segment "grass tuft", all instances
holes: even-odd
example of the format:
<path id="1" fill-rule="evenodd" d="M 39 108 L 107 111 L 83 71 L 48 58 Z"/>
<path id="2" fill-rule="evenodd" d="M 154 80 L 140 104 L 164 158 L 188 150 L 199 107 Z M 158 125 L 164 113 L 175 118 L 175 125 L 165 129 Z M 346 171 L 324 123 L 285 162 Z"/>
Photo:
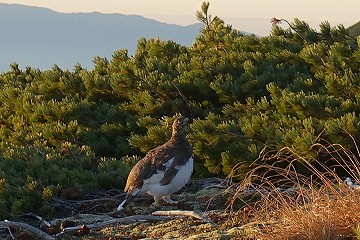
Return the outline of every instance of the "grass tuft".
<path id="1" fill-rule="evenodd" d="M 287 147 L 277 151 L 264 150 L 250 172 L 241 183 L 235 184 L 229 188 L 233 193 L 229 201 L 229 207 L 236 205 L 239 201 L 244 203 L 252 209 L 248 224 L 253 230 L 250 237 L 257 239 L 327 239 L 331 240 L 342 239 L 360 239 L 360 189 L 351 188 L 344 181 L 345 177 L 350 177 L 354 183 L 359 183 L 360 175 L 359 150 L 355 144 L 353 152 L 338 144 L 314 144 L 309 151 L 313 153 L 309 160 L 309 153 L 306 159 L 292 149 Z M 237 173 L 235 167 L 232 173 Z"/>

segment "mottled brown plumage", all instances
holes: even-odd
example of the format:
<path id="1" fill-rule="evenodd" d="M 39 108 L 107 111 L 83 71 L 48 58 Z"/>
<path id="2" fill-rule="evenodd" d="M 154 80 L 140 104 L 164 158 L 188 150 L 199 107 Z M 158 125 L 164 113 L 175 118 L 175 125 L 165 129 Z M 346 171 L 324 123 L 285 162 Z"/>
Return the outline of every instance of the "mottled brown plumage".
<path id="1" fill-rule="evenodd" d="M 134 197 L 148 193 L 154 197 L 155 203 L 157 206 L 161 198 L 170 203 L 175 203 L 170 198 L 170 194 L 171 194 L 181 189 L 188 181 L 191 175 L 193 167 L 193 160 L 191 146 L 187 140 L 184 133 L 184 127 L 188 124 L 188 119 L 183 117 L 179 117 L 174 120 L 172 127 L 172 136 L 166 143 L 149 151 L 144 158 L 137 162 L 130 172 L 127 181 L 124 191 L 127 192 L 126 199 L 119 205 L 118 210 L 122 210 Z"/>

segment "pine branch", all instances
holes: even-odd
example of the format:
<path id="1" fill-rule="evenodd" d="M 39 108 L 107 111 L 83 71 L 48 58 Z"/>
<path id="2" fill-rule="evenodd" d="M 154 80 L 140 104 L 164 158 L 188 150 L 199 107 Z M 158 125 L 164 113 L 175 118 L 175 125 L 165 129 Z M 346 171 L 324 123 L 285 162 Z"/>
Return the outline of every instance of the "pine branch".
<path id="1" fill-rule="evenodd" d="M 278 19 L 274 17 L 271 19 L 271 23 L 274 25 L 280 24 L 282 22 L 286 22 L 293 31 L 296 32 L 296 33 L 299 37 L 305 41 L 312 43 L 316 43 L 312 41 L 307 39 L 302 36 L 301 35 L 296 28 L 294 28 L 292 24 L 288 21 L 285 19 Z M 319 35 L 318 32 L 317 35 Z"/>
<path id="2" fill-rule="evenodd" d="M 20 222 L 16 222 L 5 220 L 4 221 L 0 221 L 0 228 L 4 228 L 8 229 L 12 227 L 15 228 L 19 228 L 24 229 L 32 233 L 37 236 L 42 238 L 46 240 L 54 240 L 55 238 L 40 230 L 28 224 Z M 11 232 L 10 234 L 12 235 Z"/>
<path id="3" fill-rule="evenodd" d="M 175 88 L 180 96 L 185 105 L 185 107 L 186 111 L 190 114 L 189 118 L 192 122 L 193 116 L 192 112 L 190 106 L 190 105 L 187 100 L 185 96 L 184 96 L 180 90 L 176 85 L 176 84 L 172 82 L 172 84 Z"/>

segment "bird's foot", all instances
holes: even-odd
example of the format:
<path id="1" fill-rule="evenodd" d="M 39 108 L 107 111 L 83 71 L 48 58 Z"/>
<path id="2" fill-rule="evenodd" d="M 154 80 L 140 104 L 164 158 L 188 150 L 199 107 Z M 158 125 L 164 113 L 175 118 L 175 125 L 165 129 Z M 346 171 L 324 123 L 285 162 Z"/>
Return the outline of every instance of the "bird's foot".
<path id="1" fill-rule="evenodd" d="M 165 195 L 167 196 L 159 197 L 154 197 L 154 204 L 153 202 L 152 206 L 157 207 L 161 207 L 162 205 L 160 201 L 161 201 L 161 199 L 165 201 L 167 204 L 171 205 L 175 205 L 179 202 L 177 201 L 175 201 L 170 198 L 170 195 Z"/>
<path id="2" fill-rule="evenodd" d="M 179 201 L 175 201 L 170 198 L 170 195 L 165 195 L 167 196 L 163 196 L 162 199 L 169 204 L 177 204 L 178 202 Z"/>
<path id="3" fill-rule="evenodd" d="M 160 202 L 161 198 L 155 197 L 154 196 L 154 201 L 152 205 L 152 206 L 157 207 L 161 206 Z"/>

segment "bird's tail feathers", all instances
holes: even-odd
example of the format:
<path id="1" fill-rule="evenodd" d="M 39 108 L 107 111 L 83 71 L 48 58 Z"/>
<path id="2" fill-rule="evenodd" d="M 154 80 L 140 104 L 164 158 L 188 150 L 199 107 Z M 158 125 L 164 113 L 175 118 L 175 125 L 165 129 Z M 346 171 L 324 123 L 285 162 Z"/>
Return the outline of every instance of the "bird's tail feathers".
<path id="1" fill-rule="evenodd" d="M 126 206 L 127 205 L 139 194 L 140 190 L 136 189 L 130 194 L 127 194 L 126 199 L 121 202 L 117 209 L 117 211 L 123 211 Z"/>
<path id="2" fill-rule="evenodd" d="M 127 202 L 127 199 L 124 200 L 124 201 L 120 203 L 121 204 L 117 207 L 117 211 L 121 211 L 124 210 L 125 207 Z"/>

